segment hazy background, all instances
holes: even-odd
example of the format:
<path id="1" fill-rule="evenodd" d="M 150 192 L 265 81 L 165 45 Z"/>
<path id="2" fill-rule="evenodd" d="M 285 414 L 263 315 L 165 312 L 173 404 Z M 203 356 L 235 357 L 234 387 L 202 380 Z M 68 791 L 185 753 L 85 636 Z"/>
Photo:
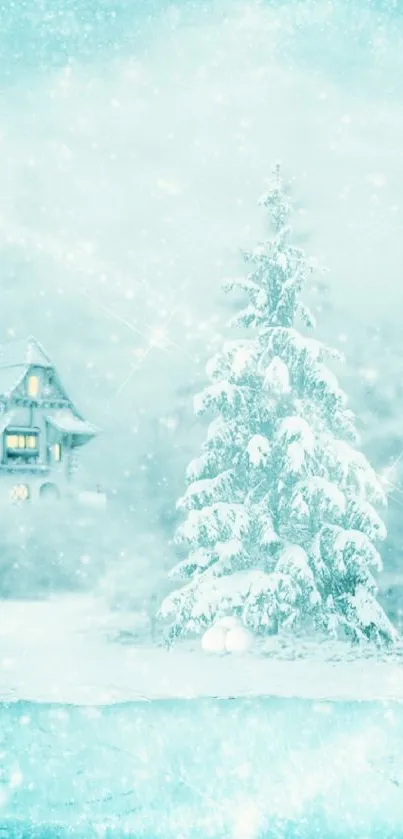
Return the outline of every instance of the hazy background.
<path id="1" fill-rule="evenodd" d="M 241 269 L 239 249 L 257 241 L 264 233 L 264 216 L 256 204 L 274 160 L 282 158 L 299 202 L 295 225 L 305 247 L 330 269 L 312 302 L 323 311 L 318 324 L 319 336 L 343 346 L 349 363 L 342 375 L 361 420 L 365 449 L 380 470 L 403 451 L 402 387 L 403 235 L 403 19 L 398 2 L 360 0 L 259 2 L 167 2 L 111 0 L 22 0 L 3 4 L 0 13 L 0 200 L 1 332 L 3 340 L 34 334 L 53 357 L 64 382 L 84 414 L 104 432 L 84 453 L 82 478 L 88 486 L 102 485 L 111 496 L 107 515 L 89 525 L 80 548 L 73 546 L 78 522 L 69 518 L 62 535 L 83 567 L 98 565 L 91 584 L 108 569 L 107 586 L 141 591 L 140 577 L 148 591 L 169 564 L 175 500 L 182 488 L 185 464 L 198 448 L 202 432 L 191 416 L 191 396 L 203 379 L 203 365 L 222 332 L 226 316 L 219 280 Z M 399 569 L 403 496 L 397 468 L 391 489 L 390 538 L 385 554 L 388 569 Z M 32 550 L 25 530 L 25 573 L 15 562 L 6 592 L 32 586 Z M 40 524 L 39 568 L 54 537 L 49 522 Z"/>

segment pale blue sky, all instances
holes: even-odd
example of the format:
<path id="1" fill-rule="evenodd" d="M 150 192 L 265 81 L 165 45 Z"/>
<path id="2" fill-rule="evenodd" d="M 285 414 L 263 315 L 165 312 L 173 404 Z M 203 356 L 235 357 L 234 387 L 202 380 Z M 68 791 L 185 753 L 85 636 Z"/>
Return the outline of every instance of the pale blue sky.
<path id="1" fill-rule="evenodd" d="M 77 2 L 48 0 L 39 4 L 14 3 L 1 12 L 0 189 L 0 225 L 2 273 L 1 329 L 5 338 L 34 333 L 50 352 L 92 421 L 102 426 L 105 434 L 87 453 L 96 478 L 119 482 L 125 470 L 154 447 L 156 418 L 175 414 L 177 390 L 200 376 L 213 342 L 222 329 L 224 311 L 220 303 L 219 280 L 241 267 L 237 250 L 261 237 L 265 222 L 256 203 L 273 160 L 280 156 L 294 181 L 300 204 L 295 226 L 306 236 L 306 247 L 331 268 L 332 300 L 343 314 L 318 326 L 322 336 L 334 338 L 378 321 L 399 320 L 402 303 L 403 125 L 403 18 L 385 12 L 386 5 L 359 2 L 223 3 Z M 187 440 L 182 429 L 175 445 L 183 446 L 185 463 Z M 166 434 L 168 448 L 176 435 Z"/>

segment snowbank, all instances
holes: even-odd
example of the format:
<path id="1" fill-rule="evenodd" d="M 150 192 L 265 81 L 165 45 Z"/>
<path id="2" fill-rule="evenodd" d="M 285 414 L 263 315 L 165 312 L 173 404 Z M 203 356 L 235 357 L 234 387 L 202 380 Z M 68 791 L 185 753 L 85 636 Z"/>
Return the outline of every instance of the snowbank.
<path id="1" fill-rule="evenodd" d="M 296 660 L 250 656 L 211 657 L 182 646 L 171 650 L 125 646 L 110 640 L 127 631 L 132 617 L 108 613 L 100 602 L 86 598 L 65 598 L 42 603 L 2 603 L 0 610 L 0 747 L 1 757 L 0 824 L 8 839 L 78 836 L 82 839 L 120 839 L 128 835 L 150 839 L 194 839 L 195 835 L 223 839 L 258 839 L 264 836 L 310 839 L 313 835 L 351 839 L 370 835 L 390 839 L 401 837 L 403 772 L 403 669 L 397 662 Z"/>
<path id="2" fill-rule="evenodd" d="M 403 700 L 403 667 L 400 661 L 352 659 L 348 661 L 322 660 L 319 649 L 312 650 L 310 659 L 294 659 L 254 655 L 243 656 L 241 661 L 237 656 L 212 657 L 204 655 L 197 644 L 194 649 L 179 645 L 169 651 L 156 647 L 135 647 L 111 641 L 129 628 L 131 616 L 108 612 L 102 602 L 86 597 L 66 597 L 35 603 L 3 601 L 0 605 L 0 702 L 23 699 L 38 702 L 55 702 L 86 705 L 96 705 L 163 698 L 226 697 L 296 697 L 315 700 Z"/>

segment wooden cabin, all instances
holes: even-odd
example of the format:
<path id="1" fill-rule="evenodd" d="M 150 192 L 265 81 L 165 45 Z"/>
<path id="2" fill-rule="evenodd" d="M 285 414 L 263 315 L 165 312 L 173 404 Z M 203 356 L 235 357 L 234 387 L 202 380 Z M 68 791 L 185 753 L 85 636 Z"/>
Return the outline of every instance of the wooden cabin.
<path id="1" fill-rule="evenodd" d="M 74 494 L 73 477 L 77 464 L 77 452 L 97 435 L 97 431 L 76 408 L 63 386 L 52 361 L 35 338 L 31 337 L 24 341 L 15 341 L 0 346 L 0 496 L 16 502 L 44 499 L 55 499 Z"/>

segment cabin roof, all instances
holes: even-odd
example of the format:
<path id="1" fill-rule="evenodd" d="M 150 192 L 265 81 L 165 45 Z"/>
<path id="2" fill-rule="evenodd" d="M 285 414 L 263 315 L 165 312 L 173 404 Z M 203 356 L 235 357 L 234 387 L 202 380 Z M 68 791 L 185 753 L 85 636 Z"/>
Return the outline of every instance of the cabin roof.
<path id="1" fill-rule="evenodd" d="M 13 341 L 0 345 L 0 370 L 19 367 L 25 369 L 31 366 L 50 368 L 54 366 L 52 361 L 38 341 L 32 335 L 26 339 Z"/>
<path id="2" fill-rule="evenodd" d="M 55 428 L 63 433 L 76 435 L 78 436 L 93 437 L 99 432 L 92 424 L 74 415 L 72 411 L 66 410 L 60 410 L 53 415 L 46 417 L 46 421 Z"/>
<path id="3" fill-rule="evenodd" d="M 14 415 L 14 412 L 7 412 L 0 415 L 0 433 L 4 431 L 10 423 Z"/>
<path id="4" fill-rule="evenodd" d="M 0 345 L 0 395 L 5 396 L 11 395 L 21 382 L 31 366 L 40 367 L 50 369 L 54 366 L 50 358 L 39 343 L 34 337 L 31 336 L 26 339 L 13 341 Z"/>
<path id="5" fill-rule="evenodd" d="M 28 367 L 19 366 L 2 368 L 0 364 L 0 396 L 10 396 L 18 386 L 26 374 Z"/>
<path id="6" fill-rule="evenodd" d="M 48 369 L 53 370 L 52 375 L 71 408 L 60 410 L 52 416 L 47 417 L 47 421 L 63 433 L 75 435 L 84 441 L 90 439 L 98 434 L 98 430 L 84 419 L 68 397 L 57 375 L 53 362 L 41 345 L 34 337 L 31 336 L 24 340 L 11 341 L 0 346 L 0 397 L 5 397 L 7 402 L 32 367 Z M 0 416 L 0 427 L 3 422 L 2 431 L 11 419 L 10 413 Z"/>

